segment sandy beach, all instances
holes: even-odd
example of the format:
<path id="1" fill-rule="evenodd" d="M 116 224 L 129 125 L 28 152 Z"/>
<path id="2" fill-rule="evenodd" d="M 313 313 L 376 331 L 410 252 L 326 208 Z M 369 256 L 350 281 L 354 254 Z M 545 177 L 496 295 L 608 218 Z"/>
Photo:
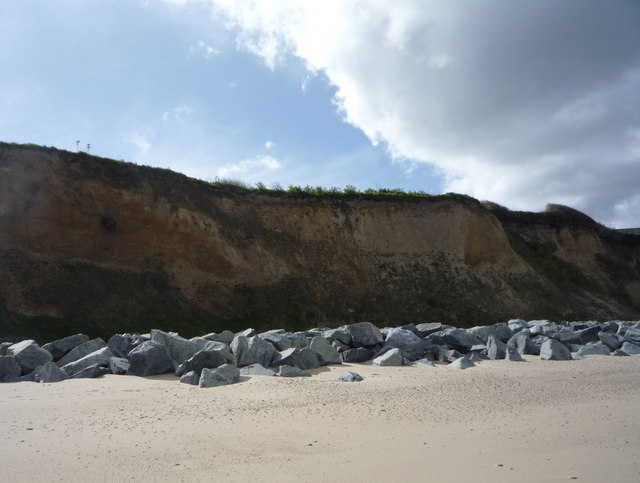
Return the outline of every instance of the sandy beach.
<path id="1" fill-rule="evenodd" d="M 68 380 L 57 384 L 11 383 L 0 385 L 0 465 L 3 482 L 93 481 L 345 481 L 552 482 L 573 479 L 582 482 L 640 482 L 640 357 L 593 356 L 580 361 L 542 361 L 527 355 L 527 362 L 483 361 L 477 367 L 461 371 L 446 366 L 382 367 L 352 364 L 316 369 L 312 378 L 244 377 L 235 385 L 204 389 L 180 383 L 174 375 L 145 378 L 109 375 L 99 379 Z M 335 379 L 347 370 L 358 372 L 366 379 L 359 383 L 340 382 Z"/>

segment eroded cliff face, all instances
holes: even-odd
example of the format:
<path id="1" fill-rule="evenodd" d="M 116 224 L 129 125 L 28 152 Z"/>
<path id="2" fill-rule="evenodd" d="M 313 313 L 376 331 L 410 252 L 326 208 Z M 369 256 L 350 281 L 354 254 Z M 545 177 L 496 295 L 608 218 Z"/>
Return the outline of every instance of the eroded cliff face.
<path id="1" fill-rule="evenodd" d="M 75 331 L 98 335 L 124 331 L 145 331 L 152 327 L 177 330 L 185 334 L 251 326 L 297 328 L 368 320 L 385 325 L 437 320 L 459 324 L 488 323 L 509 318 L 637 318 L 640 314 L 640 237 L 629 235 L 622 239 L 602 236 L 597 226 L 550 226 L 504 220 L 476 201 L 462 197 L 437 197 L 425 199 L 388 199 L 372 197 L 294 197 L 286 195 L 235 192 L 166 171 L 45 148 L 0 144 L 0 335 L 48 336 Z"/>

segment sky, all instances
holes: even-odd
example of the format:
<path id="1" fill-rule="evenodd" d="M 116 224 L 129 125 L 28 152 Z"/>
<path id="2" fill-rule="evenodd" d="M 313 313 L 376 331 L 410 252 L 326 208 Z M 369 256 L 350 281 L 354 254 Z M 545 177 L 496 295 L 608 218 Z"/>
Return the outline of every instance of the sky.
<path id="1" fill-rule="evenodd" d="M 227 178 L 253 183 L 371 188 L 401 188 L 432 193 L 459 192 L 519 210 L 542 211 L 548 202 L 569 205 L 614 228 L 640 227 L 640 1 L 634 0 L 165 0 L 1 0 L 0 5 L 0 141 L 34 143 L 74 151 L 78 148 L 96 155 L 170 169 L 204 180 Z"/>

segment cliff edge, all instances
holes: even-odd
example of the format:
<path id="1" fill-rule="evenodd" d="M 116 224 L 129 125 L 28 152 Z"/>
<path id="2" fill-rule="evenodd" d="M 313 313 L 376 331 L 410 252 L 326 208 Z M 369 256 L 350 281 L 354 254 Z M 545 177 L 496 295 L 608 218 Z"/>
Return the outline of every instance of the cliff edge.
<path id="1" fill-rule="evenodd" d="M 178 330 L 185 335 L 244 327 L 296 329 L 368 320 L 383 326 L 414 322 L 439 321 L 463 325 L 490 323 L 514 317 L 561 319 L 640 319 L 640 234 L 609 229 L 570 208 L 553 206 L 543 213 L 514 212 L 462 196 L 394 197 L 354 194 L 312 196 L 282 192 L 248 192 L 217 186 L 169 171 L 38 146 L 0 143 L 0 336 L 49 338 L 81 331 L 95 336 L 154 328 Z"/>

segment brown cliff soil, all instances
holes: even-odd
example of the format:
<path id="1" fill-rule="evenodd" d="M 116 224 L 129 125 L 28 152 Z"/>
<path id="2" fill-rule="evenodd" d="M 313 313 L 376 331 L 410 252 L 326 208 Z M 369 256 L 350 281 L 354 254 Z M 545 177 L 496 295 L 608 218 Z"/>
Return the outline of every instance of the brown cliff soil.
<path id="1" fill-rule="evenodd" d="M 187 336 L 227 328 L 305 328 L 368 320 L 383 326 L 436 320 L 459 325 L 490 323 L 510 318 L 591 319 L 640 318 L 640 236 L 608 229 L 570 208 L 554 207 L 544 213 L 519 213 L 457 195 L 414 198 L 357 195 L 306 196 L 275 192 L 243 192 L 191 179 L 177 173 L 48 148 L 0 143 L 0 336 L 50 338 L 76 331 L 106 336 L 116 332 L 146 331 L 152 327 L 175 330 Z"/>

